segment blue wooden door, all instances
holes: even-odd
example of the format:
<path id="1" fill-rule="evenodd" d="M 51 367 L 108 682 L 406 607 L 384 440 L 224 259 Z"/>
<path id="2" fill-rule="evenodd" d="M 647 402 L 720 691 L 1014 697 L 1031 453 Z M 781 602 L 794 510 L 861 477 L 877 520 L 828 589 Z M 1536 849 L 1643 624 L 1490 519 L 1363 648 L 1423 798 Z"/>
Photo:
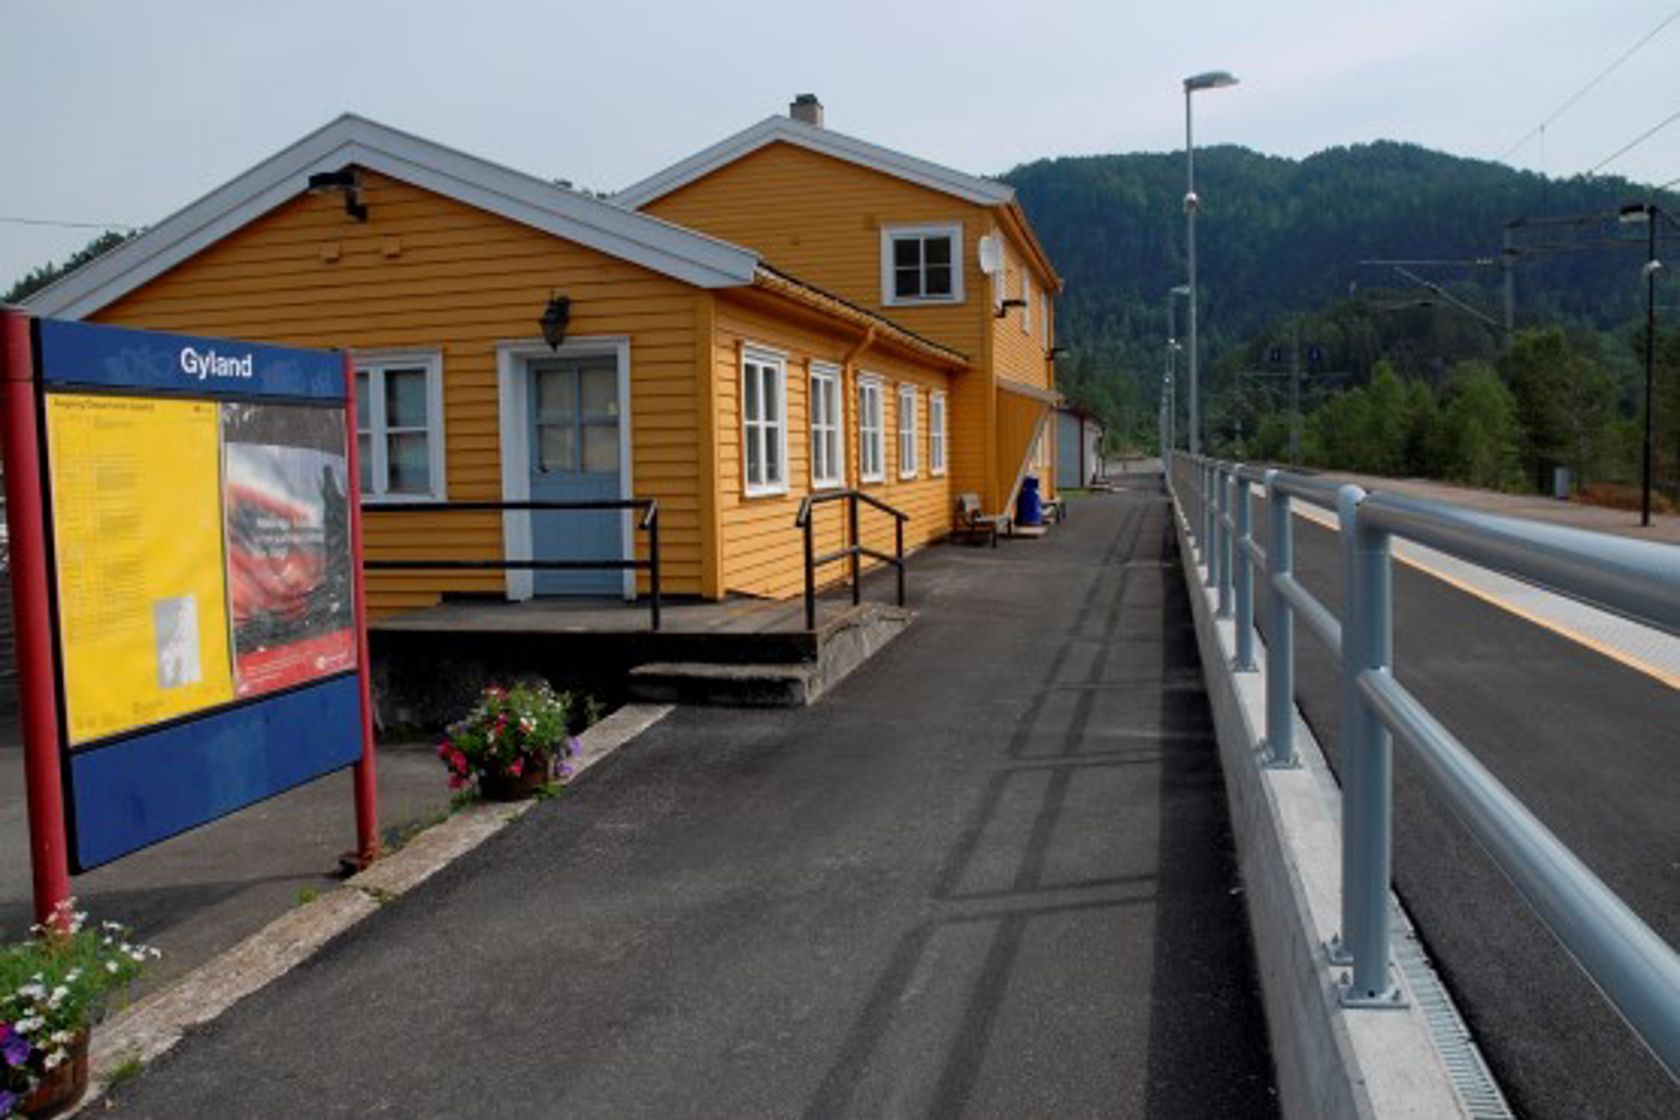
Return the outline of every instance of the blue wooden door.
<path id="1" fill-rule="evenodd" d="M 621 497 L 620 430 L 617 361 L 612 355 L 594 357 L 543 359 L 530 365 L 531 463 L 530 495 L 533 501 L 584 501 L 615 500 Z M 622 511 L 583 512 L 536 512 L 531 515 L 533 558 L 540 560 L 625 559 Z M 623 586 L 622 571 L 538 571 L 534 575 L 534 592 L 539 595 L 621 595 Z"/>

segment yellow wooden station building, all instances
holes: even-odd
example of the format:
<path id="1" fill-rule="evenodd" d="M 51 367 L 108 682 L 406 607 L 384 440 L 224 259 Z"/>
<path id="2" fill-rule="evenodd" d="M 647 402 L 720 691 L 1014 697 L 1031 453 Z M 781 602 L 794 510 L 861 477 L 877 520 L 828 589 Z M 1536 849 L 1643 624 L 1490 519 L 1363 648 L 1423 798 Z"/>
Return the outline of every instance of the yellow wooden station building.
<path id="1" fill-rule="evenodd" d="M 526 175 L 353 115 L 341 117 L 31 298 L 36 315 L 350 351 L 358 373 L 360 436 L 369 559 L 631 558 L 646 545 L 628 514 L 382 513 L 405 502 L 658 499 L 665 593 L 715 599 L 735 594 L 785 598 L 802 589 L 802 538 L 793 521 L 803 496 L 854 487 L 908 514 L 907 548 L 947 535 L 959 494 L 974 493 L 986 512 L 1008 508 L 1030 469 L 1049 483 L 1054 296 L 1062 286 L 1009 188 L 823 129 L 816 99 L 800 97 L 787 117 L 772 117 L 608 199 Z M 369 604 L 379 613 L 430 605 L 443 595 L 637 594 L 636 577 L 625 572 L 372 572 Z M 824 551 L 842 545 L 842 518 L 818 518 Z M 864 518 L 863 543 L 884 546 L 891 524 Z M 553 347 L 537 331 L 545 314 L 565 337 Z"/>

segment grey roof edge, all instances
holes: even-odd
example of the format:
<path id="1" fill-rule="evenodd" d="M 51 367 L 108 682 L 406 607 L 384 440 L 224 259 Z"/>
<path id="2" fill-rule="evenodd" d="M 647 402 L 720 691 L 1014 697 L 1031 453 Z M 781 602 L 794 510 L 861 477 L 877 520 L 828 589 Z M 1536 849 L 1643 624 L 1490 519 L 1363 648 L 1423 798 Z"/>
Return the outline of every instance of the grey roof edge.
<path id="1" fill-rule="evenodd" d="M 613 202 L 632 210 L 637 209 L 771 143 L 782 141 L 871 169 L 985 206 L 1006 205 L 1016 197 L 1013 187 L 959 171 L 821 127 L 774 115 L 610 196 Z"/>
<path id="2" fill-rule="evenodd" d="M 759 262 L 756 252 L 565 188 L 347 112 L 179 210 L 131 240 L 32 295 L 24 304 L 31 313 L 76 319 L 95 312 L 303 192 L 309 174 L 354 163 L 700 287 L 711 288 L 751 285 Z"/>

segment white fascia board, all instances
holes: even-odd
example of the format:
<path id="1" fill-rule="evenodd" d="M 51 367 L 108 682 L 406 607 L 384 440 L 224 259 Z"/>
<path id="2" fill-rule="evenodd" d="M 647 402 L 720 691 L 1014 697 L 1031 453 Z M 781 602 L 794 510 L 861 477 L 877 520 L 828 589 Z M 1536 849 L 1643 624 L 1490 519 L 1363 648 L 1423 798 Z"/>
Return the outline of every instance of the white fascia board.
<path id="1" fill-rule="evenodd" d="M 94 312 L 302 193 L 311 174 L 355 164 L 703 288 L 751 285 L 759 262 L 755 252 L 555 186 L 542 180 L 349 114 L 295 143 L 118 248 L 36 294 L 24 305 L 35 314 L 76 319 Z"/>
<path id="2" fill-rule="evenodd" d="M 1013 189 L 1004 184 L 968 174 L 845 135 L 782 116 L 773 116 L 613 195 L 611 201 L 633 211 L 773 142 L 784 142 L 865 167 L 983 206 L 1005 205 L 1016 197 Z"/>

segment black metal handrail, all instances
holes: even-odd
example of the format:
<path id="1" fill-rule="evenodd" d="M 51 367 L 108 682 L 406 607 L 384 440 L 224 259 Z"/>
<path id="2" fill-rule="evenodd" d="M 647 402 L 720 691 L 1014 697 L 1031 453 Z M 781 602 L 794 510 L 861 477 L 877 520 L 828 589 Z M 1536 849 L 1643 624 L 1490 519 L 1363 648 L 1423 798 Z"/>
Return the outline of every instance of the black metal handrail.
<path id="1" fill-rule="evenodd" d="M 804 589 L 806 629 L 816 630 L 816 569 L 849 558 L 853 606 L 861 603 L 860 558 L 866 557 L 895 566 L 897 573 L 897 606 L 904 607 L 906 599 L 903 536 L 903 526 L 910 516 L 861 491 L 851 489 L 825 492 L 804 497 L 796 517 L 795 527 L 803 531 L 804 559 Z M 849 546 L 817 557 L 814 550 L 814 506 L 843 500 L 848 503 Z M 889 556 L 861 545 L 859 533 L 859 505 L 860 501 L 894 518 L 895 540 L 895 555 Z"/>
<path id="2" fill-rule="evenodd" d="M 431 501 L 390 503 L 364 507 L 368 513 L 509 512 L 573 512 L 642 510 L 637 529 L 648 533 L 649 560 L 610 560 L 474 560 L 440 559 L 364 560 L 364 570 L 416 570 L 649 571 L 651 628 L 655 632 L 661 629 L 661 588 L 658 501 L 649 497 L 625 499 L 563 502 L 553 501 Z"/>

